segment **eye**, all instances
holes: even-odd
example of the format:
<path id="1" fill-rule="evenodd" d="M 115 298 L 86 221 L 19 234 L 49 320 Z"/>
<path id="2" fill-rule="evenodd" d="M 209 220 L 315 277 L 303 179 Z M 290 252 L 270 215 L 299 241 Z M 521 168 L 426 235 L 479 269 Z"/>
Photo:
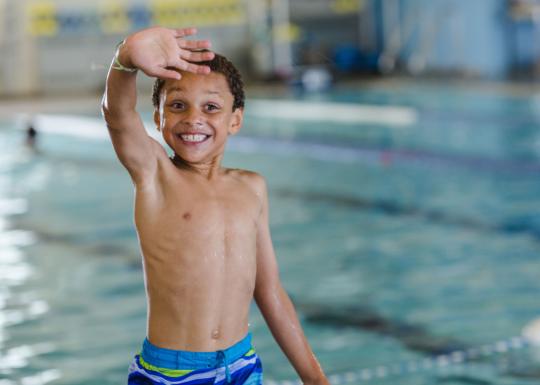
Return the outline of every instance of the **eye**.
<path id="1" fill-rule="evenodd" d="M 220 109 L 219 105 L 212 103 L 208 103 L 206 106 L 206 110 L 209 111 L 215 111 Z"/>
<path id="2" fill-rule="evenodd" d="M 183 109 L 185 106 L 183 102 L 178 101 L 174 101 L 170 103 L 170 107 L 173 109 Z"/>

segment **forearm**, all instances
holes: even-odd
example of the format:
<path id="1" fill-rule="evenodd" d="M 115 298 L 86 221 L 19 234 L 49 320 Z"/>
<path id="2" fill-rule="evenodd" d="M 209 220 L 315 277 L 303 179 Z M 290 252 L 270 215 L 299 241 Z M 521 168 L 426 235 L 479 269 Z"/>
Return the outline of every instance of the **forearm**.
<path id="1" fill-rule="evenodd" d="M 115 120 L 136 112 L 137 97 L 136 76 L 137 72 L 131 72 L 123 71 L 113 68 L 115 62 L 113 57 L 108 74 L 106 83 L 106 87 L 102 103 L 102 109 L 104 116 L 108 123 Z M 122 65 L 126 67 L 133 67 L 125 44 L 119 46 L 115 56 Z"/>
<path id="2" fill-rule="evenodd" d="M 293 305 L 288 295 L 280 284 L 276 289 L 271 291 L 265 295 L 258 296 L 257 303 L 274 337 L 304 383 L 321 384 L 326 384 L 327 381 L 322 369 L 313 353 L 305 336 Z"/>

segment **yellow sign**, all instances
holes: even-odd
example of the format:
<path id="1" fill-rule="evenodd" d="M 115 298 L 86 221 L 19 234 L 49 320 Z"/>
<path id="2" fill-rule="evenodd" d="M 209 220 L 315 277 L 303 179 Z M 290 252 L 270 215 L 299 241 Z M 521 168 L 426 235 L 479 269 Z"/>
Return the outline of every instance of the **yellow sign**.
<path id="1" fill-rule="evenodd" d="M 114 2 L 103 2 L 100 11 L 100 22 L 102 31 L 107 34 L 125 34 L 129 32 L 131 28 L 131 23 L 129 18 L 127 12 L 125 5 Z"/>
<path id="2" fill-rule="evenodd" d="M 359 0 L 333 0 L 333 1 L 331 5 L 335 13 L 343 14 L 350 13 L 354 13 L 358 12 L 363 4 L 363 1 Z"/>
<path id="3" fill-rule="evenodd" d="M 75 31 L 83 33 L 126 34 L 133 30 L 150 26 L 150 24 L 171 27 L 239 25 L 246 23 L 247 19 L 244 2 L 249 0 L 152 0 L 148 6 L 143 5 L 131 6 L 126 2 L 113 2 L 103 0 L 99 9 L 86 9 L 57 5 L 50 0 L 32 2 L 27 6 L 28 32 L 36 36 L 54 36 L 65 32 L 71 34 Z"/>
<path id="4" fill-rule="evenodd" d="M 56 16 L 57 10 L 55 5 L 53 2 L 41 1 L 40 2 L 32 3 L 27 7 L 27 12 L 29 17 L 28 30 L 30 34 L 42 36 L 55 36 L 58 32 L 58 22 Z"/>
<path id="5" fill-rule="evenodd" d="M 169 27 L 226 25 L 243 24 L 246 20 L 246 15 L 243 6 L 242 0 L 155 0 L 151 4 L 151 9 L 153 16 L 153 23 L 156 24 Z"/>

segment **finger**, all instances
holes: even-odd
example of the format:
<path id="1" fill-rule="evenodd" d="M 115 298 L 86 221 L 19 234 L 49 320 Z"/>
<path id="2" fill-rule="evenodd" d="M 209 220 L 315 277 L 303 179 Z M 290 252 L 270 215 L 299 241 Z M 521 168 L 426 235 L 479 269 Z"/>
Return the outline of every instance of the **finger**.
<path id="1" fill-rule="evenodd" d="M 183 50 L 180 55 L 182 59 L 192 62 L 208 61 L 213 59 L 215 55 L 214 54 L 214 53 L 209 51 L 205 52 L 199 52 L 195 51 Z"/>
<path id="2" fill-rule="evenodd" d="M 198 65 L 191 63 L 185 61 L 179 58 L 174 67 L 184 71 L 191 72 L 197 74 L 207 74 L 211 72 L 210 68 L 207 66 L 202 65 Z"/>
<path id="3" fill-rule="evenodd" d="M 193 35 L 197 33 L 197 29 L 193 27 L 187 27 L 189 28 L 184 28 L 174 29 L 175 37 L 177 38 L 181 38 L 187 36 Z"/>
<path id="4" fill-rule="evenodd" d="M 211 68 L 207 66 L 203 65 L 196 65 L 190 64 L 188 71 L 198 74 L 208 74 L 211 72 Z"/>
<path id="5" fill-rule="evenodd" d="M 165 68 L 158 68 L 154 70 L 153 76 L 163 79 L 179 80 L 181 78 L 181 74 L 177 71 L 169 68 L 169 67 Z"/>
<path id="6" fill-rule="evenodd" d="M 191 49 L 189 50 L 198 49 L 207 49 L 211 47 L 211 42 L 208 40 L 188 40 L 180 39 L 182 40 L 178 40 L 178 46 L 183 49 Z"/>

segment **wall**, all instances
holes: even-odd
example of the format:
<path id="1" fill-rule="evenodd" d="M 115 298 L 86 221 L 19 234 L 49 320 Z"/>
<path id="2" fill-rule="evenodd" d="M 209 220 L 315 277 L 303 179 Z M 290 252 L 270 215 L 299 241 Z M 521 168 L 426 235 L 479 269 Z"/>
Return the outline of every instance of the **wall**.
<path id="1" fill-rule="evenodd" d="M 118 42 L 131 32 L 152 25 L 178 27 L 196 25 L 200 31 L 199 38 L 212 38 L 214 50 L 227 54 L 241 69 L 245 69 L 249 44 L 248 19 L 245 0 L 185 0 L 181 1 L 163 0 L 128 1 L 124 2 L 110 1 L 93 2 L 65 0 L 0 0 L 0 18 L 4 21 L 0 41 L 0 95 L 21 95 L 70 92 L 77 93 L 98 90 L 103 87 L 107 69 Z M 146 87 L 151 82 L 141 77 L 141 84 Z"/>
<path id="2" fill-rule="evenodd" d="M 384 4 L 377 0 L 372 0 L 375 9 L 374 17 L 378 19 L 377 45 L 384 50 L 388 48 L 397 25 L 401 26 L 399 60 L 405 68 L 422 72 L 456 72 L 490 78 L 499 78 L 507 75 L 513 64 L 511 35 L 510 34 L 511 23 L 508 13 L 507 0 L 446 0 L 442 1 L 420 0 L 385 0 Z M 394 17 L 397 8 L 397 19 L 385 22 L 385 18 Z"/>

